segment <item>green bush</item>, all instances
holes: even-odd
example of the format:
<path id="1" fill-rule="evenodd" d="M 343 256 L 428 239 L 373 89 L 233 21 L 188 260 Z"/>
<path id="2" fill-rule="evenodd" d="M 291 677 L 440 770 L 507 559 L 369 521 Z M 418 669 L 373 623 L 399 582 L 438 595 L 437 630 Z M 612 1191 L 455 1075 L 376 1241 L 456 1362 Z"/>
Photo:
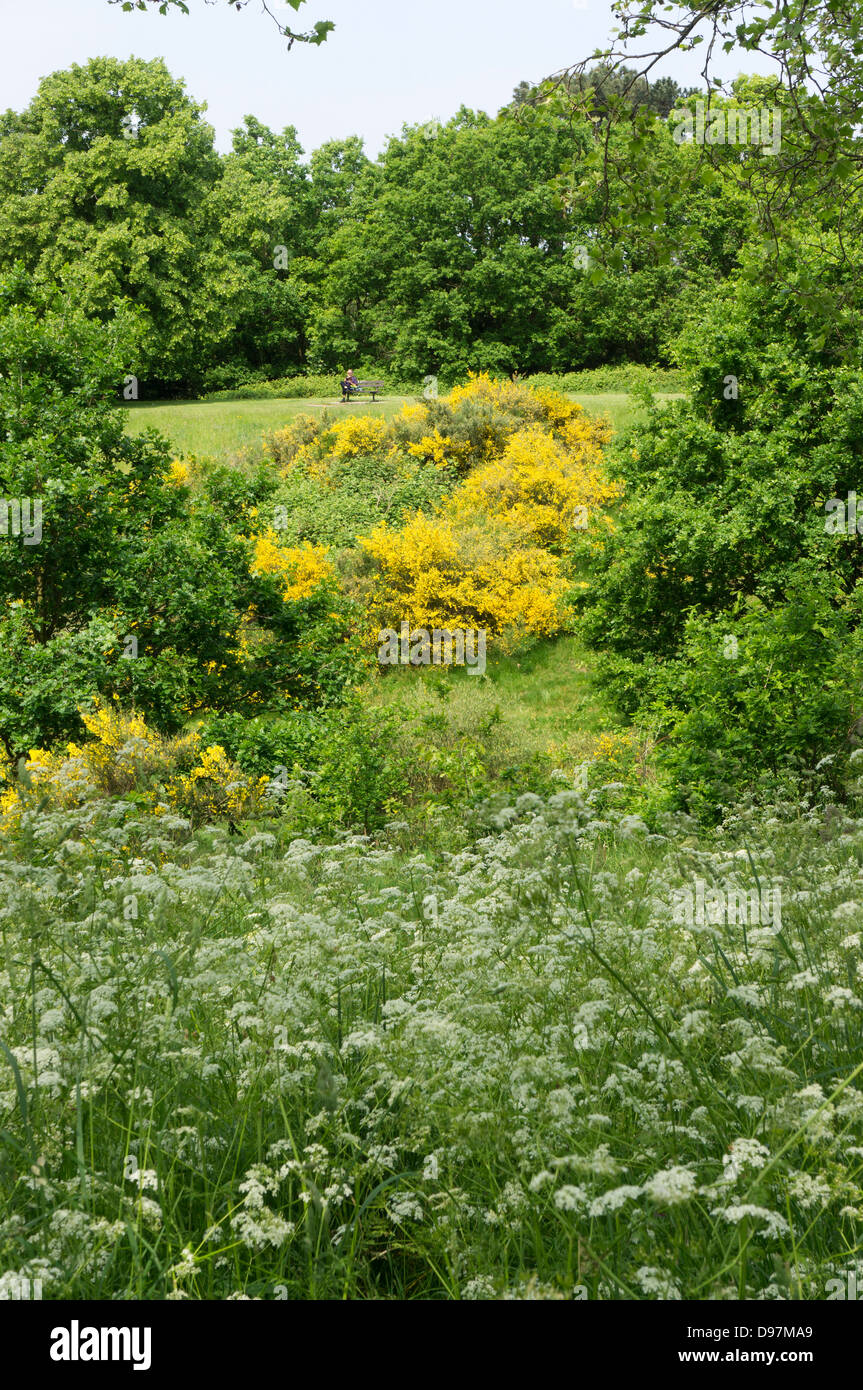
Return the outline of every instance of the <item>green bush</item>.
<path id="1" fill-rule="evenodd" d="M 829 756 L 843 763 L 856 700 L 851 679 L 860 609 L 855 596 L 863 571 L 859 536 L 827 532 L 825 503 L 857 489 L 863 476 L 863 371 L 831 362 L 829 346 L 811 341 L 804 311 L 770 285 L 742 282 L 722 296 L 681 338 L 676 348 L 690 384 L 688 399 L 652 409 L 615 455 L 626 493 L 615 515 L 616 527 L 593 556 L 590 588 L 584 591 L 581 632 L 598 652 L 601 676 L 620 707 L 631 717 L 657 716 L 669 741 L 660 761 L 679 784 L 678 798 L 707 815 L 746 787 L 767 784 Z M 722 657 L 723 636 L 738 633 L 740 659 Z"/>
<path id="2" fill-rule="evenodd" d="M 678 368 L 649 367 L 639 363 L 625 363 L 606 365 L 595 368 L 563 373 L 533 373 L 525 379 L 531 387 L 544 387 L 566 392 L 592 394 L 623 392 L 628 393 L 639 387 L 645 387 L 655 392 L 676 393 L 686 391 L 686 380 L 683 371 Z"/>
<path id="3" fill-rule="evenodd" d="M 584 615 L 584 632 L 591 644 L 612 654 L 620 671 L 629 665 L 638 684 L 637 667 L 673 656 L 682 641 L 687 613 L 720 613 L 741 598 L 757 594 L 772 605 L 800 575 L 834 574 L 848 593 L 863 573 L 863 560 L 857 538 L 825 534 L 825 502 L 857 488 L 863 473 L 863 371 L 833 367 L 806 343 L 802 328 L 782 341 L 779 329 L 789 315 L 780 294 L 748 285 L 711 312 L 682 338 L 679 351 L 687 366 L 691 398 L 653 410 L 616 457 L 627 495 L 617 514 L 617 528 L 598 555 Z"/>
<path id="4" fill-rule="evenodd" d="M 232 401 L 262 399 L 289 399 L 340 396 L 340 377 L 336 374 L 316 374 L 249 382 L 231 388 L 207 391 L 202 398 L 211 401 Z"/>
<path id="5" fill-rule="evenodd" d="M 420 509 L 432 511 L 454 484 L 453 471 L 411 459 L 394 471 L 392 460 L 378 457 L 360 457 L 342 461 L 333 460 L 328 463 L 328 485 L 322 488 L 320 480 L 293 469 L 273 495 L 270 506 L 281 508 L 279 534 L 283 544 L 292 545 L 307 541 L 339 548 L 356 548 L 356 538 L 371 531 L 384 518 L 394 525 L 409 513 Z"/>
<path id="6" fill-rule="evenodd" d="M 381 826 L 387 818 L 388 804 L 404 796 L 407 790 L 399 741 L 400 711 L 367 710 L 356 700 L 337 710 L 299 711 L 278 719 L 246 719 L 234 713 L 207 719 L 201 732 L 205 744 L 220 743 L 232 759 L 250 775 L 270 777 L 275 805 L 281 803 L 285 813 L 301 827 L 342 825 L 362 827 L 366 832 Z"/>
<path id="7" fill-rule="evenodd" d="M 271 470 L 209 469 L 193 493 L 170 473 L 171 447 L 153 431 L 129 437 L 121 412 L 110 408 L 117 381 L 123 379 L 125 344 L 117 325 L 105 330 L 87 320 L 56 292 L 35 289 L 23 276 L 9 276 L 0 283 L 0 474 L 4 498 L 28 500 L 41 517 L 37 543 L 15 534 L 0 534 L 0 741 L 12 761 L 31 748 L 82 736 L 78 705 L 97 695 L 116 695 L 163 731 L 175 731 L 198 709 L 253 711 L 337 702 L 364 669 L 356 611 L 330 582 L 299 601 L 286 603 L 277 577 L 250 573 L 255 518 L 277 484 Z"/>
<path id="8" fill-rule="evenodd" d="M 685 375 L 679 368 L 648 367 L 641 363 L 624 363 L 565 373 L 535 373 L 523 379 L 532 386 L 549 388 L 565 392 L 593 393 L 630 392 L 639 387 L 662 393 L 677 393 L 685 390 Z M 328 397 L 340 397 L 342 374 L 313 373 L 277 379 L 260 379 L 248 371 L 244 379 L 232 385 L 204 391 L 202 399 L 213 401 L 233 401 L 263 399 L 290 399 Z M 386 368 L 380 370 L 356 368 L 358 378 L 385 381 L 385 394 L 421 396 L 427 384 L 419 380 L 396 379 Z M 437 388 L 441 395 L 467 380 L 465 373 L 454 377 L 438 377 Z"/>
<path id="9" fill-rule="evenodd" d="M 311 373 L 302 375 L 268 380 L 251 380 L 230 388 L 207 391 L 202 398 L 211 401 L 225 401 L 263 399 L 299 399 L 325 397 L 341 398 L 341 383 L 344 373 Z M 359 380 L 379 380 L 385 382 L 384 395 L 420 395 L 423 390 L 422 382 L 397 380 L 386 370 L 361 369 L 355 368 Z"/>
<path id="10" fill-rule="evenodd" d="M 841 605 L 825 583 L 818 587 L 799 580 L 788 600 L 769 607 L 753 596 L 721 616 L 690 615 L 679 660 L 659 669 L 658 684 L 665 689 L 652 708 L 665 733 L 658 759 L 679 804 L 699 815 L 718 819 L 719 809 L 753 787 L 768 797 L 817 766 L 820 780 L 840 795 L 847 778 L 863 688 L 863 634 L 859 625 L 863 586 Z"/>

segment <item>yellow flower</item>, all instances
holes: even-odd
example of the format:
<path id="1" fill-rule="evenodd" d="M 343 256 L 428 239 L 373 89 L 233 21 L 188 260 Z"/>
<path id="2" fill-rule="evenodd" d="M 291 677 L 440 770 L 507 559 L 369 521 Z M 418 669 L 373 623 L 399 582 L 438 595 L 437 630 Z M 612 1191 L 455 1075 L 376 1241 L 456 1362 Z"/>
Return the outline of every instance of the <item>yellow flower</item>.
<path id="1" fill-rule="evenodd" d="M 250 572 L 255 575 L 272 574 L 282 579 L 283 597 L 287 602 L 308 596 L 321 584 L 334 576 L 335 572 L 329 560 L 329 547 L 304 542 L 300 547 L 283 547 L 279 545 L 276 533 L 269 529 L 266 533 L 252 536 L 255 551 Z"/>
<path id="2" fill-rule="evenodd" d="M 419 441 L 407 444 L 408 451 L 413 457 L 433 463 L 436 467 L 441 468 L 451 461 L 458 461 L 464 458 L 469 449 L 469 444 L 460 444 L 448 436 L 442 435 L 436 426 L 433 435 L 425 435 Z"/>
<path id="3" fill-rule="evenodd" d="M 188 463 L 178 458 L 176 458 L 171 461 L 168 474 L 168 481 L 171 485 L 178 486 L 184 486 L 188 484 L 190 476 L 190 468 Z"/>

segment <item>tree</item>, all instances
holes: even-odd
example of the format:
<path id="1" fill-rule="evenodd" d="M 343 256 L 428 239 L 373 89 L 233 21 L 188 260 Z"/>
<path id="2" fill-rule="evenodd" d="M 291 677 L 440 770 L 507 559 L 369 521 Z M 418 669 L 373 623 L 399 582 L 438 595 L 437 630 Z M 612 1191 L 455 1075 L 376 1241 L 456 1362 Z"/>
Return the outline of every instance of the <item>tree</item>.
<path id="1" fill-rule="evenodd" d="M 295 42 L 302 42 L 319 45 L 325 41 L 328 35 L 335 27 L 331 21 L 317 21 L 309 32 L 297 32 L 273 14 L 266 0 L 261 0 L 262 8 L 273 20 L 280 34 L 288 40 L 289 51 Z M 159 13 L 166 14 L 172 7 L 188 15 L 189 7 L 185 0 L 107 0 L 111 4 L 119 4 L 124 11 L 145 11 L 149 8 L 158 8 Z M 238 11 L 246 7 L 250 0 L 223 0 L 232 8 Z M 295 11 L 299 11 L 306 0 L 286 0 Z M 217 0 L 206 0 L 206 3 L 217 3 Z"/>
<path id="2" fill-rule="evenodd" d="M 627 98 L 672 52 L 702 50 L 706 120 L 730 101 L 740 106 L 748 101 L 773 108 L 780 118 L 781 141 L 769 154 L 756 142 L 706 140 L 698 145 L 697 177 L 706 182 L 732 178 L 752 201 L 751 240 L 762 249 L 751 273 L 771 276 L 799 301 L 828 337 L 836 316 L 859 311 L 863 274 L 863 148 L 859 135 L 859 113 L 863 99 L 863 2 L 856 0 L 770 0 L 763 5 L 744 0 L 737 4 L 685 3 L 671 11 L 658 0 L 615 0 L 613 11 L 619 22 L 616 41 L 600 56 L 613 72 L 627 75 L 622 92 L 595 115 L 600 129 L 596 155 L 603 179 L 611 181 L 606 134 L 613 124 L 626 129 L 632 175 L 624 202 L 606 201 L 605 216 L 610 226 L 624 227 L 636 211 L 653 217 L 659 241 L 670 190 L 659 187 L 644 152 L 651 116 Z M 764 54 L 776 67 L 770 77 L 728 83 L 718 71 L 722 59 L 739 50 Z M 587 61 L 559 74 L 577 113 L 590 104 L 578 78 L 589 70 Z M 855 357 L 860 348 L 856 340 L 842 345 L 846 356 Z M 633 52 L 642 39 L 647 41 L 643 51 Z"/>
<path id="3" fill-rule="evenodd" d="M 228 467 L 210 472 L 195 496 L 172 471 L 169 445 L 152 431 L 132 438 L 111 402 L 133 346 L 136 327 L 125 310 L 107 327 L 92 321 L 65 297 L 18 271 L 0 279 L 0 495 L 4 502 L 0 544 L 0 740 L 9 758 L 81 732 L 79 709 L 96 696 L 114 696 L 146 714 L 159 729 L 176 730 L 201 709 L 257 712 L 337 700 L 357 665 L 347 608 L 338 594 L 323 585 L 297 603 L 285 603 L 276 577 L 252 573 L 254 518 L 277 484 L 264 468 L 247 475 Z"/>
<path id="4" fill-rule="evenodd" d="M 651 84 L 647 79 L 626 66 L 617 67 L 611 62 L 603 62 L 586 71 L 564 72 L 559 79 L 550 78 L 536 86 L 523 81 L 514 91 L 512 107 L 541 104 L 551 87 L 561 86 L 568 93 L 591 94 L 593 112 L 607 112 L 609 97 L 622 97 L 631 110 L 644 108 L 665 118 L 681 98 L 696 90 L 692 88 L 684 89 L 671 77 L 659 78 Z"/>
<path id="5" fill-rule="evenodd" d="M 694 186 L 689 201 L 675 213 L 676 255 L 660 259 L 648 227 L 630 226 L 613 250 L 617 256 L 609 276 L 595 279 L 591 264 L 597 244 L 600 196 L 588 176 L 592 131 L 585 120 L 575 124 L 553 104 L 524 108 L 517 118 L 492 119 L 465 110 L 440 129 L 407 128 L 359 178 L 337 220 L 321 236 L 320 279 L 310 323 L 310 353 L 322 367 L 345 365 L 349 357 L 388 365 L 392 373 L 416 380 L 431 372 L 454 378 L 467 370 L 518 371 L 566 370 L 624 359 L 656 362 L 668 334 L 682 326 L 683 298 L 699 285 L 725 277 L 734 265 L 745 222 L 740 196 Z M 651 155 L 663 181 L 673 184 L 687 168 L 691 154 L 676 147 L 665 129 L 656 128 Z M 578 191 L 564 196 L 571 169 Z M 614 136 L 622 160 L 622 141 Z"/>
<path id="6" fill-rule="evenodd" d="M 221 161 L 220 176 L 195 213 L 196 240 L 201 252 L 197 275 L 215 312 L 219 336 L 211 335 L 202 352 L 194 384 L 235 384 L 251 372 L 274 378 L 302 368 L 306 349 L 307 288 L 303 268 L 316 253 L 316 231 L 312 187 L 294 127 L 287 127 L 279 136 L 248 115 L 242 127 L 233 132 L 233 150 Z"/>
<path id="7" fill-rule="evenodd" d="M 64 285 L 83 311 L 104 322 L 111 318 L 119 300 L 133 300 L 141 312 L 142 337 L 134 371 L 141 379 L 181 377 L 200 357 L 202 342 L 218 332 L 220 307 L 205 292 L 201 280 L 201 252 L 194 223 L 195 212 L 218 181 L 222 167 L 202 111 L 160 60 L 98 58 L 44 78 L 30 106 L 20 115 L 8 110 L 0 119 L 0 265 L 24 264 L 39 283 Z"/>

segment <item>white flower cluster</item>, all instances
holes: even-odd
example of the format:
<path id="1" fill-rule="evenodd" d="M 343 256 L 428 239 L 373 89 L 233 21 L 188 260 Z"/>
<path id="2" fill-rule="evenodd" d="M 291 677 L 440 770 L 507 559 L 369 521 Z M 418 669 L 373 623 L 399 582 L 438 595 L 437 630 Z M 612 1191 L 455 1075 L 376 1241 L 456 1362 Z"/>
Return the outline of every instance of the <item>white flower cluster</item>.
<path id="1" fill-rule="evenodd" d="M 571 791 L 479 808 L 469 836 L 448 851 L 411 851 L 404 821 L 381 834 L 291 839 L 277 819 L 240 844 L 219 826 L 192 832 L 180 817 L 143 818 L 130 802 L 89 803 L 78 811 L 31 813 L 0 859 L 0 1026 L 10 1054 L 0 1058 L 0 1110 L 26 1161 L 13 1190 L 0 1192 L 0 1278 L 41 1270 L 55 1297 L 139 1296 L 147 1250 L 159 1239 L 158 1297 L 269 1298 L 276 1287 L 304 1296 L 382 1295 L 387 1252 L 396 1249 L 415 1291 L 455 1297 L 560 1298 L 585 1285 L 591 1297 L 737 1297 L 740 1282 L 728 1272 L 729 1227 L 743 1232 L 745 1297 L 818 1297 L 836 1249 L 855 1249 L 863 1204 L 863 1091 L 848 1049 L 863 1002 L 863 935 L 848 924 L 863 913 L 863 824 L 839 818 L 826 836 L 815 812 L 777 806 L 767 818 L 746 810 L 710 837 L 669 815 L 652 827 Z M 673 894 L 701 881 L 724 893 L 753 890 L 758 880 L 781 889 L 782 921 L 671 921 Z"/>

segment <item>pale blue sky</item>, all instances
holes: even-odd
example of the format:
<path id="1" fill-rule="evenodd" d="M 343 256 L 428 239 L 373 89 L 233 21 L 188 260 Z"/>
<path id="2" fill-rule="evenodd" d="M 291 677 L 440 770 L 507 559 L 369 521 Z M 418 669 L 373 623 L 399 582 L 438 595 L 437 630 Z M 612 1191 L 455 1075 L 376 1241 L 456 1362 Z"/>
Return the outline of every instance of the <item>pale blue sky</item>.
<path id="1" fill-rule="evenodd" d="M 230 131 L 249 112 L 277 130 L 293 123 L 307 152 L 329 139 L 360 133 L 372 155 L 405 123 L 448 118 L 461 104 L 495 113 L 521 79 L 536 80 L 604 46 L 611 26 L 610 6 L 602 0 L 311 0 L 298 15 L 284 7 L 295 27 L 308 27 L 317 19 L 333 19 L 338 27 L 321 48 L 297 46 L 289 53 L 257 0 L 238 14 L 221 1 L 188 0 L 191 14 L 124 13 L 104 0 L 0 0 L 3 10 L 3 43 L 0 49 L 0 108 L 23 109 L 35 93 L 40 76 L 99 55 L 164 57 L 172 73 L 185 79 L 190 95 L 206 103 L 220 149 L 230 147 Z M 695 58 L 667 63 L 663 71 L 688 84 L 698 81 Z M 729 64 L 728 74 L 755 69 L 751 60 Z"/>

